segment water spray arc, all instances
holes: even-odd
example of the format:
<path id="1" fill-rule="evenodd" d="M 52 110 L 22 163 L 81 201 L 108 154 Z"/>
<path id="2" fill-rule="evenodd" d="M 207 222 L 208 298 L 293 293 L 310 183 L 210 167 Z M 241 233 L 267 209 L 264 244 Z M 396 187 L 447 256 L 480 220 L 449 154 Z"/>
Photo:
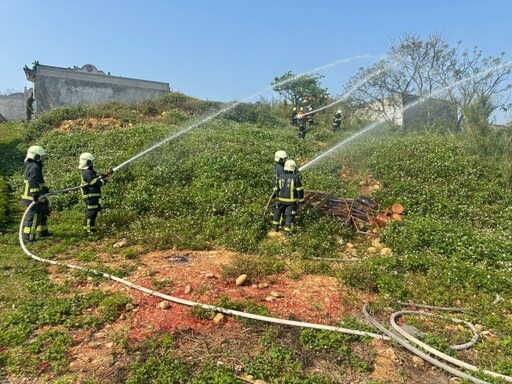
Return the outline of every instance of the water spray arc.
<path id="1" fill-rule="evenodd" d="M 240 101 L 234 101 L 228 106 L 216 112 L 200 121 L 193 124 L 166 138 L 129 159 L 117 166 L 113 168 L 114 172 L 123 168 L 133 161 L 141 157 L 169 141 L 170 141 L 195 128 L 211 120 L 225 112 L 227 112 L 244 102 L 247 102 L 267 91 L 272 90 L 274 86 L 284 85 L 310 73 L 317 72 L 341 64 L 345 64 L 362 59 L 373 59 L 377 57 L 369 55 L 361 55 L 343 59 L 313 69 L 294 76 L 290 78 L 266 88 Z"/>
<path id="2" fill-rule="evenodd" d="M 151 295 L 180 304 L 191 306 L 199 306 L 206 309 L 231 315 L 279 324 L 325 330 L 369 337 L 384 340 L 394 340 L 425 360 L 455 375 L 469 380 L 474 383 L 485 384 L 486 381 L 476 378 L 435 359 L 394 335 L 369 315 L 367 304 L 362 311 L 372 324 L 382 331 L 384 335 L 332 326 L 280 319 L 232 310 L 205 304 L 197 303 L 163 294 L 109 274 L 84 267 L 70 264 L 66 264 L 36 256 L 27 249 L 22 238 L 22 230 L 26 215 L 30 208 L 36 203 L 32 202 L 30 206 L 26 209 L 20 222 L 19 235 L 20 244 L 25 254 L 38 261 L 69 268 L 81 270 L 108 278 L 117 282 L 145 293 Z M 154 145 L 146 150 L 117 166 L 112 171 L 116 171 L 126 166 L 131 162 L 165 143 L 183 134 L 226 111 L 235 107 L 238 103 L 234 103 L 202 121 L 192 125 Z M 380 120 L 358 132 L 312 160 L 299 169 L 301 171 L 305 170 L 321 159 L 352 140 L 379 125 L 384 119 Z M 490 69 L 479 74 L 465 78 L 449 86 L 432 93 L 429 96 L 441 93 L 461 83 L 484 75 L 498 68 L 511 65 L 512 61 Z M 512 382 L 512 377 L 503 375 L 490 371 L 484 371 L 484 373 Z M 60 193 L 68 192 L 81 188 L 78 186 L 48 193 L 40 198 Z M 406 107 L 409 108 L 425 100 L 425 97 Z M 459 366 L 470 370 L 469 366 L 459 365 Z M 450 362 L 457 364 L 456 360 Z"/>
<path id="3" fill-rule="evenodd" d="M 375 71 L 364 78 L 357 83 L 338 99 L 337 99 L 329 104 L 311 111 L 305 113 L 305 115 L 310 115 L 326 109 L 331 107 L 345 100 L 360 87 L 371 79 L 385 71 L 386 71 L 398 65 L 398 62 L 395 62 L 394 64 L 386 66 Z"/>
<path id="4" fill-rule="evenodd" d="M 403 112 L 425 101 L 430 97 L 438 95 L 447 91 L 459 85 L 471 80 L 480 78 L 498 69 L 512 66 L 512 60 L 489 69 L 471 76 L 466 77 L 451 84 L 438 90 L 434 91 L 427 95 L 420 98 L 414 102 L 406 106 L 403 110 Z M 300 171 L 304 171 L 323 158 L 334 152 L 339 148 L 350 142 L 356 138 L 382 124 L 385 120 L 383 117 L 347 138 L 328 150 L 322 153 L 298 169 Z"/>

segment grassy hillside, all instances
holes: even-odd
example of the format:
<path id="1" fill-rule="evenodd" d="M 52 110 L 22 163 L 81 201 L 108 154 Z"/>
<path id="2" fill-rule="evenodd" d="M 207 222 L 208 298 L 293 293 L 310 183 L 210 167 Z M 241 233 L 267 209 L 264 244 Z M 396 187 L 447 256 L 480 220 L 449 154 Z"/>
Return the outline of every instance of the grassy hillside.
<path id="1" fill-rule="evenodd" d="M 218 247 L 258 255 L 260 262 L 251 266 L 254 274 L 271 274 L 282 270 L 296 278 L 308 274 L 335 276 L 352 292 L 376 295 L 375 314 L 383 316 L 400 301 L 446 306 L 471 307 L 467 319 L 492 333 L 476 346 L 477 353 L 456 352 L 476 366 L 512 376 L 512 299 L 512 262 L 511 159 L 507 145 L 508 132 L 487 132 L 485 137 L 424 132 L 408 134 L 394 128 L 378 127 L 301 173 L 306 189 L 324 190 L 341 197 L 354 197 L 360 194 L 360 181 L 369 175 L 384 186 L 371 197 L 385 207 L 398 201 L 406 208 L 406 220 L 390 224 L 381 233 L 382 242 L 393 250 L 391 257 L 366 253 L 372 239 L 359 236 L 338 221 L 311 211 L 303 212 L 297 224 L 297 235 L 287 242 L 269 240 L 270 216 L 264 209 L 272 189 L 273 153 L 282 148 L 301 166 L 359 129 L 333 134 L 328 124 L 330 116 L 321 114 L 303 142 L 287 122 L 287 112 L 282 106 L 245 104 L 202 124 L 206 117 L 223 106 L 172 93 L 158 102 L 132 106 L 113 104 L 86 108 L 72 107 L 50 112 L 29 124 L 1 125 L 0 231 L 7 257 L 0 259 L 0 369 L 20 376 L 37 377 L 42 361 L 51 365 L 44 373 L 55 383 L 79 382 L 67 376 L 66 350 L 72 343 L 70 333 L 77 329 L 99 330 L 116 320 L 129 300 L 123 295 L 109 295 L 99 290 L 84 294 L 75 294 L 68 284 L 49 283 L 47 268 L 28 259 L 17 244 L 17 231 L 21 212 L 17 201 L 22 182 L 24 151 L 35 143 L 46 148 L 45 178 L 53 191 L 79 185 L 78 156 L 85 151 L 94 153 L 98 170 L 116 167 L 156 143 L 166 142 L 117 171 L 103 190 L 103 209 L 98 219 L 101 234 L 94 250 L 83 236 L 81 225 L 83 205 L 77 192 L 51 197 L 50 229 L 56 233 L 50 244 L 35 243 L 31 250 L 42 257 L 64 260 L 77 256 L 84 264 L 122 277 L 134 268 L 128 264 L 108 267 L 93 256 L 97 252 L 111 252 L 105 244 L 123 238 L 139 247 L 125 250 L 126 260 L 136 260 L 138 255 L 158 249 L 212 249 Z M 150 371 L 159 371 L 162 378 L 172 371 L 178 384 L 193 376 L 196 383 L 236 382 L 233 367 L 193 366 L 169 355 L 173 342 L 158 337 L 141 347 L 144 351 L 126 352 L 133 365 L 119 377 L 131 383 L 150 382 Z M 252 368 L 268 381 L 279 383 L 328 383 L 337 381 L 327 375 L 310 375 L 297 356 L 267 334 L 261 337 L 274 354 L 266 360 L 260 355 Z M 303 331 L 301 348 L 332 351 L 345 369 L 367 372 L 369 363 L 356 353 L 346 352 L 360 348 L 344 341 L 343 352 L 337 346 L 337 336 Z M 421 325 L 429 329 L 427 339 L 446 352 L 453 339 L 452 332 L 433 323 Z M 357 244 L 359 261 L 337 269 L 330 263 L 312 258 L 338 258 L 349 242 Z M 85 121 L 94 118 L 112 118 L 120 125 L 98 129 Z M 171 140 L 167 139 L 196 123 L 197 127 Z M 81 123 L 62 125 L 63 121 L 72 119 Z M 350 169 L 350 177 L 342 177 L 342 169 Z M 278 364 L 284 371 L 269 369 Z M 497 295 L 503 298 L 491 306 Z"/>

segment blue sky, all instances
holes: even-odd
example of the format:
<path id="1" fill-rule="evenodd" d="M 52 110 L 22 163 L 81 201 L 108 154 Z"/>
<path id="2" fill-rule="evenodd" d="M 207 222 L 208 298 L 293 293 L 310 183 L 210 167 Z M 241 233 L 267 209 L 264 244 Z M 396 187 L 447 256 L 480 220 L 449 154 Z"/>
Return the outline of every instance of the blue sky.
<path id="1" fill-rule="evenodd" d="M 496 56 L 505 51 L 505 60 L 512 60 L 512 22 L 512 0 L 393 0 L 389 1 L 301 0 L 151 0 L 141 1 L 87 0 L 0 0 L 0 93 L 19 91 L 32 85 L 25 78 L 22 68 L 36 60 L 45 65 L 69 67 L 91 64 L 111 75 L 168 82 L 172 90 L 203 99 L 225 101 L 277 96 L 271 92 L 263 92 L 274 78 L 290 71 L 296 74 L 308 72 L 345 59 L 355 58 L 349 63 L 341 63 L 316 72 L 324 76 L 320 83 L 333 95 L 341 94 L 344 83 L 362 67 L 372 64 L 406 33 L 428 38 L 429 34 L 439 33 L 452 47 L 460 40 L 463 47 L 470 49 L 476 46 L 487 56 Z"/>

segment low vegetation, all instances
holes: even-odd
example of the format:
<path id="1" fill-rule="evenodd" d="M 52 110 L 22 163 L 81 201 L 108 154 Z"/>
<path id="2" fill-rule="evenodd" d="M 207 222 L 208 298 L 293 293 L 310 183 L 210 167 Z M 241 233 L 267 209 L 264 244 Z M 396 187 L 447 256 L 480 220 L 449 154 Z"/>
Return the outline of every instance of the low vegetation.
<path id="1" fill-rule="evenodd" d="M 94 290 L 87 293 L 75 293 L 70 281 L 50 282 L 47 266 L 27 258 L 18 246 L 17 233 L 21 211 L 18 201 L 23 175 L 23 159 L 27 147 L 35 143 L 46 148 L 45 176 L 52 191 L 79 185 L 80 178 L 76 163 L 81 152 L 93 152 L 97 170 L 113 168 L 159 142 L 163 144 L 118 170 L 104 189 L 103 209 L 98 220 L 102 236 L 95 245 L 81 237 L 82 202 L 76 192 L 52 196 L 51 228 L 57 234 L 50 244 L 34 244 L 34 253 L 50 259 L 77 259 L 82 263 L 120 277 L 131 272 L 139 253 L 162 249 L 202 250 L 217 247 L 248 253 L 224 268 L 224 277 L 235 278 L 238 270 L 252 268 L 252 278 L 283 273 L 299 278 L 305 274 L 332 275 L 353 292 L 365 292 L 378 298 L 372 305 L 374 316 L 385 318 L 398 301 L 472 308 L 465 318 L 492 332 L 476 346 L 477 353 L 461 352 L 454 353 L 480 367 L 512 376 L 512 295 L 512 203 L 512 156 L 508 144 L 512 136 L 509 127 L 474 130 L 453 135 L 440 130 L 409 133 L 395 127 L 380 126 L 304 171 L 301 178 L 307 189 L 324 190 L 344 198 L 360 195 L 360 181 L 369 175 L 383 186 L 371 196 L 384 208 L 398 201 L 406 208 L 406 219 L 381 229 L 381 241 L 394 252 L 389 256 L 364 255 L 359 262 L 338 268 L 314 258 L 338 258 L 348 241 L 366 250 L 372 239 L 357 235 L 343 223 L 314 211 L 303 211 L 297 223 L 297 235 L 287 242 L 269 240 L 270 216 L 265 209 L 271 190 L 274 151 L 284 148 L 300 167 L 357 130 L 331 133 L 329 112 L 320 113 L 304 142 L 288 124 L 286 108 L 268 103 L 242 104 L 204 124 L 200 120 L 223 106 L 172 93 L 157 101 L 130 107 L 116 103 L 90 107 L 69 107 L 48 112 L 30 123 L 0 124 L 0 229 L 3 245 L 0 273 L 0 371 L 19 377 L 40 378 L 54 384 L 79 382 L 69 371 L 66 351 L 72 344 L 72 333 L 78 330 L 96 332 L 117 320 L 130 300 L 126 295 Z M 371 371 L 375 357 L 369 351 L 367 340 L 321 331 L 298 331 L 276 326 L 263 327 L 253 322 L 245 324 L 257 335 L 258 343 L 250 353 L 241 351 L 240 362 L 254 377 L 275 383 L 334 383 L 344 375 L 364 375 Z M 177 349 L 173 334 L 156 334 L 137 345 L 125 345 L 119 335 L 120 352 L 128 361 L 125 371 L 116 373 L 120 383 L 242 383 L 241 374 L 235 366 L 218 365 L 213 359 L 193 360 L 184 358 Z M 125 238 L 140 247 L 122 251 L 127 263 L 107 267 L 96 255 L 110 250 L 100 240 Z M 122 123 L 118 128 L 58 130 L 62 122 L 69 119 L 113 117 Z M 252 302 L 232 302 L 227 297 L 214 305 L 266 315 L 264 308 Z M 427 321 L 424 338 L 444 348 L 452 340 Z M 313 373 L 313 362 L 319 357 L 336 367 L 332 373 Z M 82 281 L 99 281 L 103 278 L 75 271 L 68 274 Z M 197 307 L 192 309 L 190 315 L 203 320 L 212 314 Z M 367 330 L 361 323 L 348 316 L 345 324 Z M 350 169 L 350 177 L 340 177 L 343 168 Z M 194 123 L 198 126 L 183 134 L 179 134 Z M 100 383 L 93 376 L 87 383 Z"/>

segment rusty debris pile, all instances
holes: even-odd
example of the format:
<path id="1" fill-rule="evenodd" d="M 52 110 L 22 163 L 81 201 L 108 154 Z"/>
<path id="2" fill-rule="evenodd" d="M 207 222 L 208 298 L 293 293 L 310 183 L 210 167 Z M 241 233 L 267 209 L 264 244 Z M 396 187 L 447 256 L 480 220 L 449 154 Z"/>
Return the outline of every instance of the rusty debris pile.
<path id="1" fill-rule="evenodd" d="M 352 226 L 358 233 L 378 233 L 380 227 L 384 227 L 392 220 L 403 221 L 405 212 L 401 204 L 396 203 L 384 210 L 381 210 L 378 203 L 368 197 L 360 196 L 353 199 L 337 197 L 330 193 L 318 191 L 309 190 L 305 192 L 305 200 L 301 209 L 308 209 L 319 210 L 344 222 Z"/>

